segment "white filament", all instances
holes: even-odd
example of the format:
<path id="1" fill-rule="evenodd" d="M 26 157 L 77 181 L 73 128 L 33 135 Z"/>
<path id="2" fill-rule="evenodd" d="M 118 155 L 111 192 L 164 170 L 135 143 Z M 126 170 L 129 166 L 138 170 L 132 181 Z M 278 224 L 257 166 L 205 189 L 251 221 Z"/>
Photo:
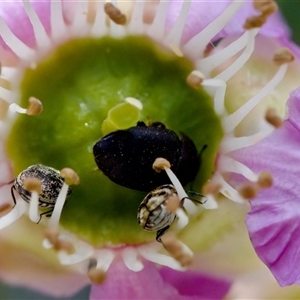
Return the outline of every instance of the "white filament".
<path id="1" fill-rule="evenodd" d="M 64 204 L 66 199 L 69 187 L 66 183 L 64 183 L 59 193 L 59 195 L 56 201 L 51 217 L 49 221 L 49 226 L 51 227 L 55 227 L 55 228 L 59 226 L 59 221 Z"/>
<path id="2" fill-rule="evenodd" d="M 39 210 L 38 212 L 39 202 L 39 195 L 36 191 L 32 191 L 31 193 L 31 197 L 29 205 L 29 217 L 32 222 L 38 223 L 40 219 Z"/>
<path id="3" fill-rule="evenodd" d="M 145 1 L 143 0 L 138 0 L 140 1 L 135 1 L 132 13 L 130 22 L 128 25 L 128 30 L 131 32 L 129 33 L 138 34 L 142 34 L 144 31 L 143 13 L 145 4 Z"/>
<path id="4" fill-rule="evenodd" d="M 97 36 L 97 37 L 105 35 L 107 32 L 107 26 L 105 25 L 106 17 L 104 9 L 104 6 L 105 0 L 101 0 L 97 2 L 97 9 L 95 19 L 93 24 L 91 28 L 91 35 L 93 36 Z"/>
<path id="5" fill-rule="evenodd" d="M 12 112 L 16 112 L 21 114 L 25 114 L 27 113 L 27 109 L 25 109 L 21 107 L 17 104 L 15 103 L 11 103 L 13 104 L 10 104 L 9 108 Z"/>
<path id="6" fill-rule="evenodd" d="M 97 250 L 96 257 L 97 262 L 96 269 L 100 269 L 106 272 L 109 268 L 114 259 L 115 255 L 113 251 L 106 249 L 99 249 L 101 250 Z"/>
<path id="7" fill-rule="evenodd" d="M 141 271 L 144 267 L 144 266 L 139 258 L 138 260 L 138 252 L 136 248 L 130 247 L 126 247 L 122 252 L 121 254 L 125 265 L 126 265 L 128 269 L 132 271 L 137 272 Z"/>
<path id="8" fill-rule="evenodd" d="M 24 201 L 21 199 L 20 199 L 12 210 L 4 216 L 0 218 L 0 230 L 10 225 L 20 218 L 28 209 L 28 204 Z"/>
<path id="9" fill-rule="evenodd" d="M 211 41 L 214 36 L 221 31 L 222 28 L 231 20 L 233 16 L 239 9 L 243 4 L 246 0 L 237 0 L 231 2 L 227 8 L 222 12 L 222 14 L 215 19 L 205 28 L 201 31 L 188 42 L 184 47 L 185 52 L 194 57 L 194 58 L 198 58 L 199 54 L 204 52 L 205 48 Z"/>
<path id="10" fill-rule="evenodd" d="M 288 64 L 284 64 L 279 67 L 279 68 L 277 72 L 271 80 L 253 97 L 237 110 L 233 113 L 223 120 L 223 127 L 226 133 L 232 132 L 241 121 L 249 114 L 252 109 L 260 103 L 262 99 L 266 97 L 270 92 L 274 90 L 277 85 L 281 82 L 285 75 L 288 67 Z"/>
<path id="11" fill-rule="evenodd" d="M 54 1 L 50 1 L 50 8 L 51 12 L 50 13 L 51 33 L 53 40 L 60 40 L 66 33 L 66 26 L 64 20 L 63 13 L 62 4 L 61 0 L 56 0 Z"/>

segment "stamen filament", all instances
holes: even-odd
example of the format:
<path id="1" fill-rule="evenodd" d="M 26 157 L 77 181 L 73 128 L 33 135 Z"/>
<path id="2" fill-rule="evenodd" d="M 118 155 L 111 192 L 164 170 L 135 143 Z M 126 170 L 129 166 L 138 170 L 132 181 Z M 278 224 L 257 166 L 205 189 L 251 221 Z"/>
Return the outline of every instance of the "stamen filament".
<path id="1" fill-rule="evenodd" d="M 101 0 L 97 1 L 97 7 L 96 16 L 94 22 L 94 23 L 91 28 L 91 35 L 93 36 L 97 36 L 97 37 L 105 35 L 107 32 L 107 27 L 105 24 L 106 19 L 104 10 L 103 6 L 105 2 L 105 0 Z"/>
<path id="2" fill-rule="evenodd" d="M 97 262 L 96 269 L 100 269 L 104 271 L 105 272 L 108 270 L 115 257 L 115 256 L 114 252 L 107 249 L 99 249 L 101 250 L 97 250 L 96 258 Z"/>
<path id="3" fill-rule="evenodd" d="M 0 230 L 12 224 L 13 223 L 23 215 L 28 209 L 28 204 L 24 201 L 21 199 L 16 201 L 18 202 L 17 203 L 13 209 L 8 213 L 4 216 L 0 218 Z"/>
<path id="4" fill-rule="evenodd" d="M 138 259 L 138 251 L 134 248 L 130 247 L 126 247 L 122 252 L 121 254 L 125 265 L 126 265 L 128 269 L 132 271 L 137 272 L 141 271 L 144 267 L 144 266 L 141 261 L 141 260 Z"/>
<path id="5" fill-rule="evenodd" d="M 199 53 L 203 53 L 207 44 L 209 44 L 215 35 L 220 32 L 222 28 L 226 25 L 239 9 L 243 5 L 246 0 L 240 0 L 238 1 L 232 1 L 229 5 L 223 12 L 222 14 L 215 19 L 205 28 L 201 31 L 188 42 L 184 47 L 185 52 L 192 56 L 194 58 L 198 58 Z"/>
<path id="6" fill-rule="evenodd" d="M 39 202 L 39 195 L 36 191 L 32 191 L 31 193 L 31 197 L 29 205 L 29 217 L 32 222 L 37 223 L 38 223 L 40 219 L 39 210 L 38 212 Z"/>
<path id="7" fill-rule="evenodd" d="M 64 183 L 57 199 L 55 204 L 53 212 L 49 221 L 49 226 L 52 227 L 58 227 L 59 223 L 59 221 L 64 204 L 66 199 L 69 187 L 66 183 Z"/>
<path id="8" fill-rule="evenodd" d="M 36 41 L 38 47 L 41 48 L 49 48 L 50 44 L 50 40 L 46 32 L 44 27 L 41 22 L 37 14 L 33 8 L 29 0 L 23 0 L 23 2 L 24 8 L 29 18 L 33 28 Z"/>
<path id="9" fill-rule="evenodd" d="M 199 59 L 196 64 L 196 67 L 208 76 L 209 76 L 212 70 L 216 67 L 220 65 L 232 57 L 246 46 L 248 42 L 248 35 L 247 31 L 236 40 L 223 49 L 221 51 L 204 58 Z"/>
<path id="10" fill-rule="evenodd" d="M 223 154 L 221 154 L 220 156 L 219 154 L 218 170 L 222 171 L 231 172 L 243 175 L 244 177 L 253 182 L 256 182 L 258 179 L 258 175 L 257 175 L 253 172 L 245 165 L 237 161 L 230 157 Z"/>
<path id="11" fill-rule="evenodd" d="M 165 39 L 165 43 L 168 44 L 172 44 L 178 47 L 180 46 L 180 44 L 182 36 L 183 31 L 190 8 L 191 2 L 191 0 L 184 0 L 182 4 L 181 10 L 177 19 L 175 23 Z"/>
<path id="12" fill-rule="evenodd" d="M 164 0 L 166 1 L 160 1 L 158 5 L 156 14 L 152 23 L 149 27 L 148 32 L 149 36 L 155 39 L 156 40 L 163 40 L 164 34 L 164 30 L 162 30 L 162 26 L 164 28 L 165 25 L 167 12 L 169 4 L 169 0 Z"/>
<path id="13" fill-rule="evenodd" d="M 166 266 L 175 270 L 184 270 L 184 269 L 180 264 L 180 263 L 173 258 L 169 256 L 159 253 L 154 249 L 150 248 L 147 244 L 147 246 L 142 246 L 138 248 L 139 251 L 142 256 L 146 259 L 150 261 L 161 265 Z"/>
<path id="14" fill-rule="evenodd" d="M 138 34 L 142 34 L 144 31 L 143 13 L 144 11 L 145 1 L 143 0 L 139 0 L 141 1 L 136 1 L 135 0 L 130 22 L 128 26 L 128 28 L 131 33 Z"/>
<path id="15" fill-rule="evenodd" d="M 222 72 L 215 77 L 216 79 L 220 79 L 225 81 L 226 82 L 242 68 L 244 64 L 248 61 L 250 57 L 253 52 L 255 44 L 255 37 L 258 33 L 260 29 L 261 28 L 257 28 L 246 31 L 246 34 L 248 34 L 248 41 L 243 53 L 227 68 Z"/>
<path id="16" fill-rule="evenodd" d="M 65 25 L 63 14 L 62 4 L 61 0 L 57 0 L 53 1 L 50 1 L 50 13 L 51 33 L 52 39 L 55 41 L 60 41 L 61 38 L 65 36 L 67 29 Z"/>
<path id="17" fill-rule="evenodd" d="M 24 61 L 27 61 L 31 59 L 29 58 L 35 57 L 35 51 L 30 48 L 17 38 L 6 24 L 4 20 L 0 16 L 0 34 L 4 41 L 11 49 L 16 55 Z"/>
<path id="18" fill-rule="evenodd" d="M 237 126 L 249 113 L 253 108 L 259 104 L 261 100 L 271 93 L 272 89 L 273 91 L 277 85 L 281 82 L 285 75 L 288 67 L 288 64 L 284 64 L 279 67 L 277 72 L 271 80 L 261 89 L 259 93 L 258 93 L 237 110 L 223 120 L 223 127 L 226 133 L 232 132 Z"/>

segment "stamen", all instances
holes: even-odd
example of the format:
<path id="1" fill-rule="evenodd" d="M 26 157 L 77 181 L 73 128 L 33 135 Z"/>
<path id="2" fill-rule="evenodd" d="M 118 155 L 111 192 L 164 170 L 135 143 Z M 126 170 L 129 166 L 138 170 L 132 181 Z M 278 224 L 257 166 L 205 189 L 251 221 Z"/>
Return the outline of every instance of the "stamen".
<path id="1" fill-rule="evenodd" d="M 143 108 L 143 105 L 141 101 L 135 98 L 131 97 L 126 97 L 125 99 L 125 103 L 126 102 L 134 106 L 140 110 L 144 109 Z"/>
<path id="2" fill-rule="evenodd" d="M 121 254 L 125 265 L 126 265 L 128 269 L 132 271 L 137 272 L 141 271 L 144 267 L 144 266 L 140 260 L 138 258 L 138 252 L 135 248 L 131 247 L 126 247 L 122 252 Z"/>
<path id="3" fill-rule="evenodd" d="M 221 185 L 218 183 L 214 183 L 213 181 L 209 181 L 205 183 L 202 189 L 202 191 L 204 195 L 211 194 L 215 195 L 215 194 L 219 193 L 220 189 L 221 189 Z"/>
<path id="4" fill-rule="evenodd" d="M 165 248 L 172 256 L 175 259 L 180 263 L 182 267 L 190 267 L 193 261 L 193 253 L 189 248 L 189 247 L 177 239 L 174 235 L 170 233 L 166 233 L 161 239 L 162 239 L 162 243 Z"/>
<path id="5" fill-rule="evenodd" d="M 253 97 L 249 100 L 241 107 L 236 111 L 227 117 L 223 120 L 223 127 L 225 132 L 227 133 L 232 132 L 241 121 L 249 114 L 252 109 L 256 106 L 269 94 L 274 90 L 277 85 L 281 82 L 285 75 L 288 67 L 288 64 L 284 64 L 279 67 L 277 72 L 271 80 Z"/>
<path id="6" fill-rule="evenodd" d="M 63 234 L 58 237 L 58 239 L 64 242 L 61 245 L 68 243 L 72 245 L 75 249 L 75 253 L 73 254 L 68 254 L 66 250 L 67 249 L 60 249 L 58 252 L 58 257 L 62 265 L 69 265 L 76 264 L 87 259 L 88 258 L 93 254 L 94 250 L 92 246 L 82 240 L 77 239 L 76 237 L 70 234 Z"/>
<path id="7" fill-rule="evenodd" d="M 292 52 L 287 48 L 279 48 L 281 49 L 277 49 L 274 53 L 273 60 L 276 64 L 280 65 L 291 62 L 294 60 L 294 56 Z"/>
<path id="8" fill-rule="evenodd" d="M 138 249 L 139 253 L 146 259 L 152 262 L 156 263 L 160 265 L 166 266 L 175 270 L 184 270 L 184 269 L 179 262 L 174 259 L 174 258 L 157 252 L 157 250 L 153 248 L 148 245 L 144 245 L 146 246 L 140 246 Z"/>
<path id="9" fill-rule="evenodd" d="M 25 201 L 21 200 L 22 201 L 18 201 L 14 208 L 7 214 L 4 216 L 0 218 L 0 230 L 6 227 L 7 227 L 13 223 L 23 215 L 28 209 L 28 205 Z"/>
<path id="10" fill-rule="evenodd" d="M 175 23 L 170 31 L 164 40 L 166 44 L 170 44 L 172 49 L 175 48 L 179 48 L 182 36 L 183 30 L 185 25 L 189 10 L 190 10 L 191 0 L 186 0 L 184 1 L 183 1 L 180 13 Z M 180 57 L 184 55 L 183 54 L 180 50 L 180 52 L 176 51 L 176 55 L 178 53 Z"/>
<path id="11" fill-rule="evenodd" d="M 225 114 L 225 107 L 224 103 L 225 95 L 227 85 L 223 80 L 212 78 L 214 79 L 206 79 L 202 82 L 202 86 L 206 88 L 205 90 L 213 97 L 214 97 L 214 107 L 216 114 L 220 116 Z"/>
<path id="12" fill-rule="evenodd" d="M 271 174 L 267 171 L 262 171 L 259 176 L 257 183 L 260 188 L 266 188 L 271 187 L 273 183 L 273 179 Z"/>
<path id="13" fill-rule="evenodd" d="M 99 249 L 101 250 L 97 250 L 96 257 L 97 262 L 96 269 L 102 270 L 105 272 L 108 270 L 115 257 L 115 253 L 113 251 L 106 249 Z"/>
<path id="14" fill-rule="evenodd" d="M 141 1 L 136 1 L 135 0 L 130 22 L 128 26 L 130 32 L 134 33 L 135 34 L 142 34 L 144 31 L 143 13 L 144 11 L 145 1 L 143 0 L 139 0 Z"/>
<path id="15" fill-rule="evenodd" d="M 39 203 L 39 195 L 42 191 L 42 181 L 36 178 L 25 178 L 24 181 L 24 188 L 29 191 L 31 192 L 31 197 L 29 205 L 29 217 L 32 222 L 38 223 L 40 220 L 40 216 L 38 211 Z"/>
<path id="16" fill-rule="evenodd" d="M 193 70 L 188 76 L 186 80 L 187 84 L 192 87 L 196 89 L 200 88 L 202 83 L 204 79 L 204 74 L 201 72 L 197 70 Z"/>
<path id="17" fill-rule="evenodd" d="M 74 35 L 79 36 L 85 36 L 90 26 L 88 22 L 87 21 L 88 1 L 77 1 L 76 6 L 75 16 L 73 20 L 72 26 L 71 28 Z"/>
<path id="18" fill-rule="evenodd" d="M 106 279 L 106 272 L 103 271 L 103 270 L 95 268 L 91 268 L 88 272 L 87 274 L 93 284 L 102 284 Z"/>
<path id="19" fill-rule="evenodd" d="M 246 31 L 238 39 L 231 43 L 226 47 L 218 52 L 207 57 L 199 59 L 196 63 L 196 67 L 208 76 L 214 68 L 220 65 L 236 54 L 246 46 L 248 42 L 248 35 L 247 31 Z"/>
<path id="20" fill-rule="evenodd" d="M 0 34 L 4 41 L 11 49 L 16 55 L 24 61 L 27 61 L 31 59 L 29 58 L 35 57 L 35 51 L 30 48 L 17 38 L 6 24 L 4 20 L 0 16 Z"/>
<path id="21" fill-rule="evenodd" d="M 244 29 L 249 30 L 256 28 L 259 28 L 266 23 L 267 19 L 267 16 L 265 15 L 261 15 L 259 16 L 254 16 L 247 18 L 245 24 L 243 25 Z"/>
<path id="22" fill-rule="evenodd" d="M 73 169 L 69 168 L 65 168 L 60 171 L 60 175 L 64 178 L 67 185 L 78 185 L 80 183 L 80 179 L 78 175 Z"/>
<path id="23" fill-rule="evenodd" d="M 218 17 L 199 33 L 190 40 L 184 47 L 185 53 L 189 53 L 193 58 L 198 58 L 199 53 L 203 53 L 206 47 L 217 33 L 219 33 L 222 29 L 232 18 L 242 5 L 244 4 L 245 0 L 239 0 L 237 1 L 232 1 L 228 7 L 224 10 L 222 14 Z"/>
<path id="24" fill-rule="evenodd" d="M 267 16 L 272 14 L 277 11 L 278 7 L 278 6 L 275 1 L 271 0 L 254 0 L 254 8 L 260 11 L 262 14 L 267 15 Z"/>
<path id="25" fill-rule="evenodd" d="M 162 158 L 158 158 L 154 161 L 153 165 L 153 169 L 157 172 L 160 172 L 161 170 L 165 170 L 172 183 L 177 191 L 178 195 L 180 199 L 188 198 L 188 196 L 182 186 L 180 182 L 176 176 L 173 172 L 170 167 L 172 166 L 170 164 L 166 159 Z M 194 214 L 197 212 L 197 208 L 195 204 L 191 201 L 185 201 L 183 206 L 187 211 L 190 214 Z M 180 209 L 178 210 L 177 210 L 176 214 L 180 220 L 179 216 L 183 216 L 183 214 Z"/>
<path id="26" fill-rule="evenodd" d="M 247 199 L 251 199 L 257 196 L 259 189 L 257 186 L 257 185 L 250 184 L 248 183 L 249 184 L 244 184 L 239 190 L 240 195 L 244 198 Z"/>
<path id="27" fill-rule="evenodd" d="M 254 49 L 255 43 L 255 37 L 258 33 L 259 32 L 259 28 L 255 28 L 255 29 L 248 30 L 246 33 L 248 34 L 248 41 L 243 53 L 227 68 L 222 72 L 215 77 L 215 79 L 220 79 L 226 82 L 241 69 L 244 65 L 249 59 Z"/>
<path id="28" fill-rule="evenodd" d="M 174 194 L 173 195 L 169 197 L 166 201 L 165 206 L 166 204 L 166 208 L 169 212 L 174 213 L 175 213 L 178 208 L 180 208 L 181 202 L 178 196 L 179 195 Z"/>
<path id="29" fill-rule="evenodd" d="M 231 200 L 238 203 L 244 203 L 244 200 L 240 195 L 237 190 L 236 190 L 226 182 L 220 172 L 216 172 L 214 175 L 214 180 L 220 184 L 221 186 L 220 193 L 221 193 L 226 197 Z"/>
<path id="30" fill-rule="evenodd" d="M 75 184 L 79 184 L 79 177 L 76 173 L 76 172 L 69 168 L 65 168 L 61 171 L 61 175 L 65 180 L 65 181 L 59 193 L 59 195 L 56 201 L 53 212 L 49 221 L 49 226 L 54 228 L 58 227 L 60 216 L 66 199 L 69 188 L 69 184 L 71 185 Z"/>
<path id="31" fill-rule="evenodd" d="M 158 5 L 156 13 L 154 19 L 152 23 L 149 27 L 148 33 L 150 37 L 154 38 L 156 40 L 163 40 L 164 34 L 164 30 L 161 29 L 164 28 L 165 25 L 167 12 L 169 4 L 169 0 L 164 0 L 166 1 L 160 1 Z"/>
<path id="32" fill-rule="evenodd" d="M 265 116 L 266 121 L 272 125 L 276 128 L 278 128 L 282 126 L 283 125 L 283 121 L 280 116 L 276 113 L 275 109 L 268 109 Z"/>
<path id="33" fill-rule="evenodd" d="M 256 174 L 250 169 L 245 165 L 237 161 L 230 157 L 220 153 L 218 165 L 218 170 L 226 172 L 231 172 L 243 175 L 244 177 L 253 182 L 256 182 L 258 179 L 258 175 Z"/>
<path id="34" fill-rule="evenodd" d="M 43 108 L 41 101 L 34 97 L 30 97 L 29 100 L 29 104 L 27 109 L 25 109 L 21 107 L 17 104 L 16 103 L 12 103 L 9 107 L 10 110 L 13 111 L 23 114 L 32 115 L 32 116 L 40 114 L 42 112 Z"/>
<path id="35" fill-rule="evenodd" d="M 38 16 L 32 6 L 29 0 L 23 0 L 23 4 L 26 12 L 29 18 L 33 28 L 36 41 L 38 47 L 41 48 L 49 48 L 51 42 L 46 32 L 44 27 L 41 22 Z"/>
<path id="36" fill-rule="evenodd" d="M 60 42 L 61 38 L 65 36 L 67 28 L 64 21 L 63 13 L 62 4 L 61 0 L 57 0 L 55 1 L 50 1 L 50 14 L 51 32 L 52 40 Z"/>
<path id="37" fill-rule="evenodd" d="M 273 130 L 273 128 L 269 128 L 267 129 L 259 132 L 250 136 L 238 137 L 226 137 L 222 140 L 221 147 L 221 152 L 224 154 L 240 149 L 248 147 L 256 144 L 260 141 L 266 137 L 270 135 L 270 134 Z"/>
<path id="38" fill-rule="evenodd" d="M 122 14 L 122 12 L 111 3 L 105 3 L 104 8 L 104 10 L 107 15 L 110 19 L 111 20 L 115 23 L 119 25 L 125 25 L 127 21 L 126 15 Z"/>
<path id="39" fill-rule="evenodd" d="M 96 16 L 93 24 L 91 30 L 91 35 L 94 36 L 102 36 L 106 34 L 107 32 L 107 27 L 105 24 L 105 19 L 106 21 L 103 5 L 105 1 L 106 0 L 101 0 L 96 2 L 97 6 Z"/>

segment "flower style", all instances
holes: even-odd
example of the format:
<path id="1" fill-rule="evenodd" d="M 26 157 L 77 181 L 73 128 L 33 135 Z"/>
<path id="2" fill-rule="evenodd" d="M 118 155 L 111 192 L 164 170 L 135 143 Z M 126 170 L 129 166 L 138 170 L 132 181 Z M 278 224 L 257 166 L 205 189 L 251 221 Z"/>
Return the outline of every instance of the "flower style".
<path id="1" fill-rule="evenodd" d="M 142 198 L 141 193 L 117 186 L 98 173 L 93 172 L 94 165 L 90 160 L 92 144 L 102 135 L 134 126 L 139 119 L 148 119 L 161 121 L 177 132 L 181 131 L 189 135 L 200 150 L 206 143 L 208 149 L 203 152 L 201 170 L 193 182 L 193 189 L 199 192 L 205 181 L 210 180 L 202 188 L 207 200 L 202 207 L 212 209 L 218 206 L 217 196 L 219 192 L 231 200 L 240 203 L 259 194 L 252 203 L 253 207 L 247 222 L 251 237 L 260 257 L 273 269 L 273 260 L 264 256 L 269 250 L 267 241 L 265 249 L 260 250 L 261 231 L 265 230 L 264 224 L 251 220 L 259 217 L 254 205 L 269 191 L 259 191 L 271 185 L 271 179 L 272 167 L 252 160 L 251 147 L 265 153 L 261 140 L 272 133 L 270 140 L 275 140 L 281 129 L 273 130 L 281 124 L 278 114 L 285 115 L 285 103 L 275 103 L 279 97 L 287 98 L 288 89 L 298 86 L 293 82 L 284 89 L 280 86 L 286 74 L 297 73 L 298 62 L 291 63 L 293 56 L 288 49 L 278 49 L 284 45 L 298 55 L 298 49 L 287 41 L 288 30 L 280 18 L 273 1 L 232 1 L 215 4 L 189 1 L 177 2 L 162 1 L 156 4 L 139 1 L 132 3 L 128 13 L 112 4 L 85 2 L 70 3 L 62 1 L 36 2 L 22 1 L 1 4 L 0 9 L 0 23 L 2 66 L 0 95 L 3 103 L 2 122 L 2 138 L 5 142 L 9 159 L 3 154 L 1 165 L 3 171 L 1 181 L 6 183 L 29 166 L 41 163 L 61 169 L 69 165 L 79 174 L 80 184 L 74 188 L 70 201 L 65 203 L 69 185 L 79 183 L 76 172 L 59 172 L 65 181 L 60 191 L 49 222 L 43 218 L 40 226 L 46 226 L 44 247 L 55 249 L 62 265 L 76 264 L 82 273 L 87 273 L 93 284 L 91 299 L 114 297 L 180 297 L 196 296 L 222 298 L 228 290 L 231 282 L 190 271 L 182 272 L 192 259 L 192 251 L 177 238 L 167 235 L 162 238 L 162 244 L 169 255 L 164 254 L 159 244 L 153 241 L 153 236 L 145 234 L 136 225 L 133 217 Z M 274 76 L 265 72 L 261 89 L 250 81 L 250 91 L 238 100 L 235 94 L 238 84 L 251 65 L 251 56 L 258 61 L 271 50 L 275 53 L 274 60 L 278 65 L 278 70 L 274 69 Z M 33 222 L 39 221 L 38 205 L 41 184 L 30 188 L 24 182 L 24 187 L 32 192 L 29 204 L 17 197 L 15 207 L 0 219 L 0 227 L 6 227 L 27 212 Z M 201 212 L 192 201 L 184 201 L 183 209 L 178 205 L 174 210 L 178 220 L 176 228 L 181 229 L 189 222 L 186 214 L 191 215 L 191 227 Z M 161 171 L 167 173 L 176 189 L 180 200 L 188 196 L 169 166 L 164 165 Z M 185 282 L 200 280 L 210 286 L 218 286 L 215 296 L 195 286 L 187 291 Z M 253 183 L 244 183 L 236 188 L 223 174 L 237 172 Z M 3 185 L 1 200 L 3 212 L 11 201 L 10 190 Z M 275 275 L 282 284 L 296 283 L 296 278 L 280 281 L 282 269 L 275 264 Z M 12 9 L 16 9 L 23 24 L 22 31 L 11 14 Z M 264 98 L 275 91 L 281 94 L 265 104 Z M 274 115 L 268 108 L 275 106 L 280 107 Z M 172 268 L 156 268 L 152 262 Z M 251 113 L 259 105 L 259 112 Z"/>

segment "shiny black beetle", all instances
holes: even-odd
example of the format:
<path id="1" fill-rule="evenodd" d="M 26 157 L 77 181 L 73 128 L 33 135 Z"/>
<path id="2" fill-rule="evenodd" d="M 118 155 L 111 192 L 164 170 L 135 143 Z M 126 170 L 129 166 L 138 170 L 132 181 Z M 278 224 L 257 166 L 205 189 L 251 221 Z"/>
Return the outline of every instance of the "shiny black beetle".
<path id="1" fill-rule="evenodd" d="M 172 171 L 175 173 L 183 186 L 194 180 L 199 169 L 200 165 L 200 156 L 194 143 L 189 137 L 181 133 L 181 139 L 174 131 L 167 129 L 165 125 L 160 122 L 155 122 L 148 126 L 140 120 L 135 126 L 125 130 L 118 130 L 105 136 L 95 143 L 93 148 L 93 152 L 97 166 L 109 179 L 118 184 L 131 189 L 148 192 L 159 186 L 170 183 L 169 179 L 165 172 L 158 173 L 151 167 L 157 157 L 161 157 L 166 159 L 170 162 Z"/>

